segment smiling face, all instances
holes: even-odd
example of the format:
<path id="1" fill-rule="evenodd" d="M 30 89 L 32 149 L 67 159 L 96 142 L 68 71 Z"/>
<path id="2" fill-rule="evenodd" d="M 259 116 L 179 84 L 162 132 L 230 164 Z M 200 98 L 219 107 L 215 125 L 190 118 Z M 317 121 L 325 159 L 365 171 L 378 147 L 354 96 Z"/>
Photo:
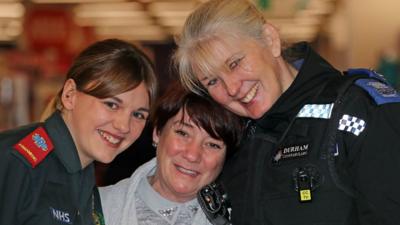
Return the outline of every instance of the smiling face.
<path id="1" fill-rule="evenodd" d="M 158 166 L 154 177 L 152 181 L 153 188 L 164 197 L 172 201 L 179 202 L 185 202 L 193 199 L 201 188 L 214 180 L 219 174 L 223 166 L 226 152 L 226 147 L 223 141 L 213 138 L 204 130 L 194 124 L 185 112 L 184 118 L 182 108 L 177 114 L 168 121 L 161 131 L 157 132 L 156 129 L 153 133 L 153 140 L 158 143 L 157 152 L 157 160 Z"/>
<path id="2" fill-rule="evenodd" d="M 206 41 L 198 44 L 198 50 L 191 59 L 193 71 L 195 72 L 196 78 L 208 92 L 210 96 L 226 108 L 238 115 L 254 119 L 258 119 L 268 111 L 276 101 L 289 86 L 293 80 L 293 76 L 290 73 L 287 64 L 281 56 L 281 46 L 279 36 L 274 27 L 265 24 L 264 39 L 258 40 L 242 35 L 231 37 L 224 33 L 217 34 Z"/>
<path id="3" fill-rule="evenodd" d="M 83 169 L 94 160 L 104 163 L 109 163 L 120 153 L 129 147 L 140 135 L 145 126 L 149 111 L 149 98 L 147 90 L 143 82 L 134 89 L 112 97 L 101 99 L 92 96 L 76 90 L 74 81 L 71 79 L 65 83 L 62 98 L 64 108 L 62 114 L 65 121 L 70 131 L 78 151 Z"/>
<path id="4" fill-rule="evenodd" d="M 256 119 L 262 116 L 273 104 L 283 92 L 283 87 L 279 79 L 279 71 L 277 61 L 266 47 L 260 46 L 256 41 L 247 40 L 236 44 L 234 48 L 224 49 L 220 57 L 216 59 L 220 64 L 219 68 L 215 74 L 199 74 L 198 78 L 211 96 L 218 102 L 231 111 L 239 115 Z"/>

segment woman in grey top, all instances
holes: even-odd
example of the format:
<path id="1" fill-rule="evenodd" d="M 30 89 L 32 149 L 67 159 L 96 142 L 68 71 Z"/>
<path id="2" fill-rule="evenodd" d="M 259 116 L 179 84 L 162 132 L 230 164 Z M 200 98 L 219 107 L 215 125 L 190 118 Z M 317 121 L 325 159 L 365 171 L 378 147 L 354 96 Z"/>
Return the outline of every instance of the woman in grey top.
<path id="1" fill-rule="evenodd" d="M 100 194 L 106 225 L 156 224 L 158 225 L 189 224 L 203 225 L 210 224 L 202 210 L 196 197 L 198 191 L 204 186 L 216 179 L 222 168 L 228 149 L 236 148 L 244 128 L 240 119 L 214 102 L 210 99 L 186 92 L 178 85 L 172 85 L 165 95 L 161 97 L 156 105 L 152 120 L 154 126 L 153 137 L 153 144 L 156 149 L 156 157 L 137 169 L 131 177 L 123 180 L 114 185 L 100 188 Z"/>

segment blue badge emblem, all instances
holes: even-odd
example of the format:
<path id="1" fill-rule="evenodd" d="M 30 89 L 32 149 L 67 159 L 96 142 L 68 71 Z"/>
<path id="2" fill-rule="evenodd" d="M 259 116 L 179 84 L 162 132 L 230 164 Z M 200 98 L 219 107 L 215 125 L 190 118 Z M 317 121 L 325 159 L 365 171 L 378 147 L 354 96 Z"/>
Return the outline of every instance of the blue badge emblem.
<path id="1" fill-rule="evenodd" d="M 374 100 L 377 105 L 380 105 L 388 103 L 393 103 L 400 102 L 400 96 L 399 94 L 394 88 L 387 84 L 379 81 L 378 80 L 370 79 L 366 78 L 368 79 L 359 79 L 354 83 L 358 86 L 365 90 Z"/>
<path id="2" fill-rule="evenodd" d="M 380 93 L 383 97 L 395 97 L 397 93 L 395 89 L 383 83 L 375 81 L 372 81 L 367 83 L 367 85 L 368 85 L 375 88 L 379 94 Z"/>
<path id="3" fill-rule="evenodd" d="M 46 143 L 45 139 L 41 136 L 39 134 L 35 133 L 32 137 L 32 139 L 37 147 L 38 147 L 44 151 L 47 151 L 48 149 L 47 143 Z"/>

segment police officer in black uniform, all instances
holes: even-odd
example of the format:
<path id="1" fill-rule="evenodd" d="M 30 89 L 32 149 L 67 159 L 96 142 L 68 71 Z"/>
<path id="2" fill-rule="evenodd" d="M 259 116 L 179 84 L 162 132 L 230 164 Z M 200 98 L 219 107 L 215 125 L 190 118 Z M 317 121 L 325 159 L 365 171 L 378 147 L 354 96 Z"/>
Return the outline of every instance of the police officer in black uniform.
<path id="1" fill-rule="evenodd" d="M 352 69 L 343 74 L 334 68 L 305 43 L 298 43 L 282 50 L 282 43 L 277 29 L 266 21 L 263 15 L 249 0 L 212 0 L 203 4 L 188 17 L 181 35 L 177 40 L 178 47 L 175 56 L 181 79 L 186 87 L 201 94 L 207 93 L 222 105 L 239 115 L 249 118 L 247 137 L 235 155 L 226 162 L 221 179 L 232 205 L 232 224 L 303 225 L 327 224 L 332 225 L 400 224 L 400 196 L 399 187 L 400 154 L 400 96 L 381 76 L 373 71 L 364 69 Z"/>
<path id="2" fill-rule="evenodd" d="M 104 224 L 101 211 L 97 204 L 93 161 L 97 160 L 106 163 L 110 162 L 116 155 L 124 150 L 137 139 L 146 124 L 151 101 L 155 96 L 156 82 L 152 64 L 143 52 L 126 42 L 114 39 L 109 39 L 92 44 L 79 55 L 70 69 L 63 87 L 46 113 L 51 114 L 44 122 L 32 124 L 0 133 L 0 202 L 0 225 L 27 225 L 70 224 L 79 225 Z"/>

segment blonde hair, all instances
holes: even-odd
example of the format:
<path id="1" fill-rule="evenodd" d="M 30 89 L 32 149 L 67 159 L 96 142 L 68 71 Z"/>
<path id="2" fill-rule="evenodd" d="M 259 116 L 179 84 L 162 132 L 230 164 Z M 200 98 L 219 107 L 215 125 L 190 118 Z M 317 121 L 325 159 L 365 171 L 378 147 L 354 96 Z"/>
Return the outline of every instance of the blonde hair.
<path id="1" fill-rule="evenodd" d="M 107 39 L 93 44 L 81 52 L 72 65 L 67 74 L 66 80 L 73 79 L 78 90 L 92 96 L 102 99 L 114 96 L 136 88 L 143 81 L 148 91 L 151 106 L 157 96 L 157 82 L 153 65 L 148 57 L 140 50 L 130 43 L 116 39 Z M 40 120 L 43 121 L 55 111 L 58 110 L 62 111 L 63 107 L 61 97 L 63 90 L 61 89 L 57 95 L 50 102 L 42 114 Z"/>
<path id="2" fill-rule="evenodd" d="M 250 0 L 211 0 L 202 4 L 193 12 L 187 18 L 180 36 L 176 38 L 176 43 L 178 47 L 173 56 L 174 64 L 178 71 L 181 82 L 185 88 L 198 94 L 202 94 L 204 90 L 196 77 L 196 73 L 211 74 L 217 65 L 215 65 L 215 54 L 218 54 L 219 49 L 215 49 L 216 47 L 215 42 L 219 42 L 223 46 L 228 47 L 232 45 L 232 40 L 242 37 L 248 37 L 257 40 L 264 39 L 263 32 L 266 21 L 262 14 Z"/>

